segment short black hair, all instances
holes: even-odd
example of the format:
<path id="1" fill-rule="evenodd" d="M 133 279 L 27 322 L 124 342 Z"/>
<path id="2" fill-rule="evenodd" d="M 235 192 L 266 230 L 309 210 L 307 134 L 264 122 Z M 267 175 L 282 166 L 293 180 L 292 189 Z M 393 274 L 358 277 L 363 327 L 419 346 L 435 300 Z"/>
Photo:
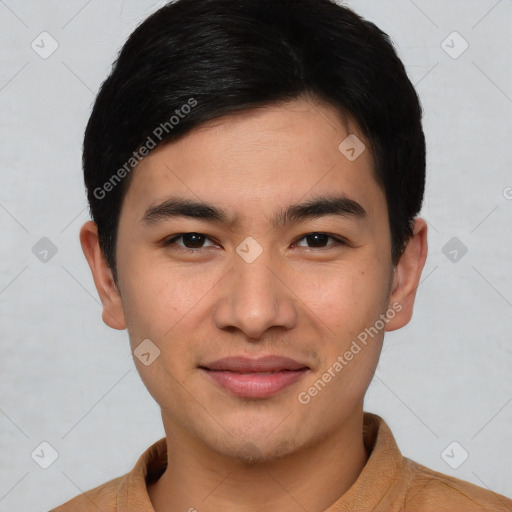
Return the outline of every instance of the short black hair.
<path id="1" fill-rule="evenodd" d="M 134 30 L 120 51 L 110 74 L 100 87 L 85 133 L 83 152 L 83 167 L 91 216 L 98 228 L 100 246 L 117 283 L 116 252 L 117 233 L 122 202 L 132 177 L 131 171 L 149 148 L 178 139 L 205 122 L 233 113 L 305 97 L 327 102 L 355 122 L 369 143 L 375 166 L 374 175 L 385 193 L 388 208 L 393 263 L 397 263 L 412 232 L 414 217 L 420 212 L 425 186 L 425 139 L 421 122 L 422 110 L 418 96 L 388 35 L 347 7 L 330 0 L 177 0 L 167 4 L 151 15 Z"/>

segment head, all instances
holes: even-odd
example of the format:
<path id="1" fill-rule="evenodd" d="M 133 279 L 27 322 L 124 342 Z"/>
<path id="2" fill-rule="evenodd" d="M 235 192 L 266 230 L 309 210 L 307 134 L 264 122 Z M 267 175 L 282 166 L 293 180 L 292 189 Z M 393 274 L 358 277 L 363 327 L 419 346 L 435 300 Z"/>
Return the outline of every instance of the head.
<path id="1" fill-rule="evenodd" d="M 150 365 L 133 357 L 145 384 L 162 409 L 165 425 L 187 432 L 202 444 L 228 456 L 236 456 L 247 442 L 257 447 L 262 458 L 276 457 L 314 442 L 335 430 L 360 406 L 378 360 L 385 332 L 409 323 L 426 251 L 426 225 L 418 216 L 425 185 L 425 147 L 419 100 L 387 35 L 349 9 L 328 0 L 179 0 L 162 8 L 140 25 L 128 39 L 98 95 L 85 133 L 83 163 L 92 219 L 82 227 L 81 242 L 104 307 L 103 318 L 109 327 L 128 330 L 132 351 L 149 339 Z M 234 355 L 252 358 L 269 355 L 289 356 L 307 369 L 296 382 L 267 398 L 238 396 L 217 385 L 205 371 L 212 361 Z"/>

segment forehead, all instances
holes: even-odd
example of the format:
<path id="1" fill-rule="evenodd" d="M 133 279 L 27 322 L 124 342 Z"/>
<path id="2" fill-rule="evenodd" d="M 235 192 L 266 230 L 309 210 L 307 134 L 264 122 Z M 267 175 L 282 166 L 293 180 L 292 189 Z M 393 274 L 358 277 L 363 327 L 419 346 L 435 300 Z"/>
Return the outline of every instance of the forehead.
<path id="1" fill-rule="evenodd" d="M 139 219 L 150 206 L 177 194 L 187 198 L 223 204 L 230 217 L 254 215 L 260 211 L 275 210 L 277 205 L 283 205 L 313 196 L 335 193 L 351 197 L 359 202 L 371 203 L 383 199 L 383 194 L 374 177 L 372 156 L 367 142 L 355 124 L 332 107 L 323 103 L 300 100 L 231 115 L 203 124 L 177 141 L 157 147 L 136 168 L 124 202 L 132 212 L 136 209 Z"/>

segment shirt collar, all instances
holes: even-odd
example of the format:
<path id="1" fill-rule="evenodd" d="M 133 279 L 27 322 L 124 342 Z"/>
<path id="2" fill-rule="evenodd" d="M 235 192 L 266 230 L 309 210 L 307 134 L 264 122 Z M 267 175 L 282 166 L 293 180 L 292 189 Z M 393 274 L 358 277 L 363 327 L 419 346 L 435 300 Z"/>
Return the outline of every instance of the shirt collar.
<path id="1" fill-rule="evenodd" d="M 372 413 L 364 412 L 363 439 L 369 457 L 365 466 L 355 482 L 326 512 L 345 512 L 361 510 L 391 510 L 404 500 L 407 487 L 406 459 L 401 455 L 390 428 L 381 417 Z M 147 485 L 161 476 L 167 466 L 167 451 L 166 438 L 164 437 L 153 444 L 140 456 L 133 469 L 121 480 L 117 496 L 118 512 L 130 512 L 134 510 L 141 512 L 154 512 L 147 490 Z"/>
<path id="2" fill-rule="evenodd" d="M 369 456 L 367 462 L 356 481 L 326 512 L 383 511 L 398 510 L 405 499 L 409 483 L 410 475 L 407 469 L 407 459 L 403 457 L 397 445 L 393 435 L 389 427 L 381 417 L 372 413 L 364 412 L 363 435 L 364 443 Z"/>

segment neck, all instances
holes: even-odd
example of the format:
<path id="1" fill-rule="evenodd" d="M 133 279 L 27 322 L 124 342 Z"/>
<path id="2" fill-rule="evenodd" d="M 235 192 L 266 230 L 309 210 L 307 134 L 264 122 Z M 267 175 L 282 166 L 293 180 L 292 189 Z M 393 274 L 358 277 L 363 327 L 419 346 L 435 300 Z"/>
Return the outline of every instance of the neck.
<path id="1" fill-rule="evenodd" d="M 168 512 L 189 511 L 212 512 L 220 510 L 227 512 L 261 512 L 276 508 L 282 512 L 294 512 L 298 510 L 326 510 L 348 490 L 357 479 L 367 461 L 367 455 L 362 436 L 363 414 L 362 407 L 351 414 L 340 428 L 327 437 L 278 460 L 251 465 L 220 455 L 190 439 L 185 433 L 167 422 L 166 433 L 168 460 L 167 469 L 157 481 L 147 487 L 155 512 Z"/>

